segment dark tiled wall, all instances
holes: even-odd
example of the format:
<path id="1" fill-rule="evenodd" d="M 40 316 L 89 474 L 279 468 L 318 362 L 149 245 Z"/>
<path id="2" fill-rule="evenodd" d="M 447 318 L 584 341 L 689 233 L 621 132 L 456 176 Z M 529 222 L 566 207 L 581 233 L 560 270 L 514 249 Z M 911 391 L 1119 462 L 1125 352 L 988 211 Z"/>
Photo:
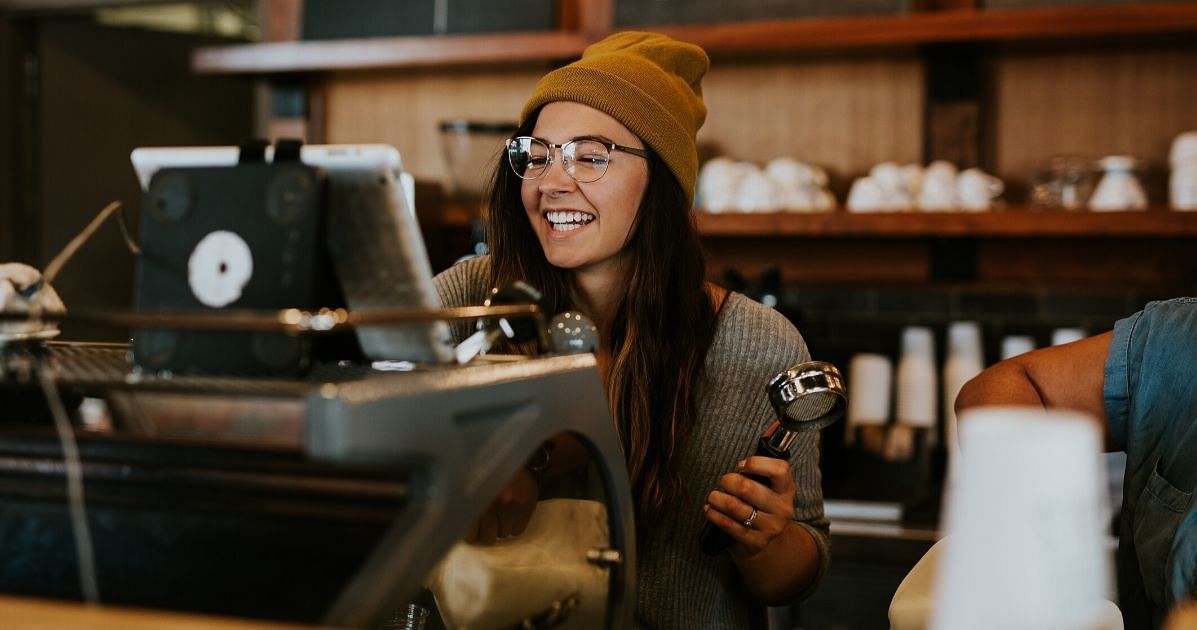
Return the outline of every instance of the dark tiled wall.
<path id="1" fill-rule="evenodd" d="M 1117 320 L 1132 314 L 1149 301 L 1176 296 L 1149 294 L 1129 289 L 1115 289 L 1104 293 L 1037 290 L 981 291 L 964 287 L 937 288 L 880 286 L 792 285 L 776 291 L 776 308 L 794 322 L 807 341 L 813 358 L 832 362 L 846 372 L 852 355 L 861 352 L 881 353 L 892 358 L 896 367 L 903 328 L 910 325 L 928 326 L 934 331 L 938 366 L 942 369 L 948 325 L 957 321 L 974 321 L 981 325 L 985 363 L 992 364 L 999 359 L 1002 338 L 1007 335 L 1030 335 L 1040 348 L 1049 345 L 1055 328 L 1078 327 L 1093 335 L 1110 329 Z M 896 501 L 906 504 L 908 513 L 934 523 L 946 458 L 940 435 L 939 446 L 917 448 L 915 457 L 907 461 L 889 461 L 844 444 L 844 424 L 839 423 L 824 430 L 822 451 L 825 494 L 832 498 Z M 749 288 L 744 292 L 763 301 L 772 300 Z"/>
<path id="2" fill-rule="evenodd" d="M 852 355 L 859 352 L 877 352 L 897 358 L 902 327 L 913 325 L 929 326 L 935 331 L 938 351 L 942 358 L 946 327 L 955 321 L 974 321 L 981 325 L 986 361 L 992 363 L 999 357 L 1001 341 L 1005 335 L 1031 335 L 1039 347 L 1047 346 L 1056 327 L 1080 327 L 1092 335 L 1109 330 L 1117 320 L 1133 313 L 1149 301 L 1175 296 L 1138 293 L 1133 290 L 1117 290 L 1106 293 L 1074 293 L 1054 291 L 1009 292 L 979 292 L 961 288 L 902 288 L 867 286 L 789 286 L 782 289 L 777 308 L 791 319 L 803 334 L 815 357 L 845 365 Z"/>

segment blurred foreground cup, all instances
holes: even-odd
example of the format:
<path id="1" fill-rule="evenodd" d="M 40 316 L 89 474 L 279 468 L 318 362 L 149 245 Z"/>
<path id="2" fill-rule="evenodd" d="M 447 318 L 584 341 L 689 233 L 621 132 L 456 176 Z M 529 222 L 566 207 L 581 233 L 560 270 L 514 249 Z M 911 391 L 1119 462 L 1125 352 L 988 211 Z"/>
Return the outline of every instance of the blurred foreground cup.
<path id="1" fill-rule="evenodd" d="M 948 492 L 944 524 L 947 535 L 935 591 L 931 628 L 940 629 L 1086 630 L 1121 627 L 1121 615 L 1112 614 L 1109 601 L 1110 563 L 1104 540 L 1105 486 L 1098 422 L 1080 413 L 1024 407 L 975 408 L 960 415 L 960 454 Z"/>

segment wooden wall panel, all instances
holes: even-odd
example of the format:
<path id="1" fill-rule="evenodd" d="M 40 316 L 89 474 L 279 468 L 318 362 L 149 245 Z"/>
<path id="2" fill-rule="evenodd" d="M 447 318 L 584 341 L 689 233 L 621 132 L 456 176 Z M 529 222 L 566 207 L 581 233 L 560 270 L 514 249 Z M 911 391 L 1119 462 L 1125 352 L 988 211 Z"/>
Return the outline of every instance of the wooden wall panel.
<path id="1" fill-rule="evenodd" d="M 1097 292 L 1120 290 L 1132 290 L 1156 292 L 1162 295 L 1191 295 L 1197 288 L 1197 256 L 1193 256 L 1194 238 L 1162 239 L 1142 239 L 1093 236 L 1088 238 L 1019 240 L 1013 239 L 996 239 L 979 242 L 977 250 L 977 283 L 1026 289 L 1080 289 Z"/>
<path id="2" fill-rule="evenodd" d="M 848 181 L 882 160 L 919 161 L 921 150 L 923 90 L 921 68 L 914 57 L 871 57 L 852 59 L 752 62 L 717 61 L 703 84 L 709 112 L 707 123 L 698 135 L 703 158 L 721 154 L 762 163 L 778 156 L 791 156 L 823 165 L 838 179 L 841 197 Z M 437 121 L 459 117 L 487 120 L 513 120 L 545 67 L 534 68 L 382 73 L 331 77 L 324 87 L 327 110 L 327 142 L 389 142 L 399 147 L 410 170 L 421 179 L 442 179 L 444 172 Z"/>
<path id="3" fill-rule="evenodd" d="M 1134 154 L 1145 158 L 1157 171 L 1166 167 L 1169 145 L 1177 133 L 1197 127 L 1197 46 L 1156 50 L 1119 48 L 1071 52 L 1058 50 L 999 54 L 993 60 L 994 95 L 991 120 L 993 141 L 990 164 L 1002 178 L 1020 185 L 1052 155 L 1068 154 L 1094 158 L 1117 153 Z M 1157 178 L 1156 192 L 1163 192 Z"/>
<path id="4" fill-rule="evenodd" d="M 28 262 L 42 267 L 110 201 L 119 200 L 126 204 L 134 233 L 137 229 L 142 194 L 129 160 L 130 151 L 139 146 L 172 146 L 236 144 L 252 132 L 250 85 L 236 77 L 193 77 L 186 71 L 192 47 L 213 44 L 213 39 L 128 28 L 111 28 L 68 18 L 40 21 L 37 29 L 39 80 L 38 114 L 41 122 L 37 127 L 39 204 L 35 232 L 20 238 L 37 238 L 37 256 Z M 65 266 L 54 285 L 70 309 L 127 308 L 132 302 L 135 259 L 121 240 L 114 216 Z M 108 327 L 75 324 L 64 327 L 64 339 L 127 340 L 127 333 Z"/>
<path id="5" fill-rule="evenodd" d="M 872 57 L 798 60 L 748 63 L 716 62 L 703 86 L 709 114 L 705 127 L 698 133 L 704 157 L 719 154 L 760 163 L 778 157 L 789 156 L 821 165 L 832 174 L 841 201 L 850 181 L 881 161 L 916 162 L 921 160 L 924 92 L 922 67 L 915 56 L 894 55 Z"/>
<path id="6" fill-rule="evenodd" d="M 332 77 L 323 87 L 325 112 L 325 141 L 332 143 L 377 142 L 392 144 L 400 149 L 405 167 L 419 179 L 444 181 L 446 170 L 439 129 L 439 121 L 458 118 L 485 121 L 515 121 L 534 85 L 547 69 L 542 67 L 515 69 L 445 70 L 347 75 Z"/>
<path id="7" fill-rule="evenodd" d="M 768 267 L 777 266 L 786 284 L 824 284 L 841 283 L 917 285 L 927 282 L 930 273 L 927 242 L 917 239 L 854 239 L 846 240 L 815 238 L 709 238 L 703 240 L 707 256 L 708 276 L 718 283 L 725 269 L 733 268 L 747 277 L 757 277 Z"/>

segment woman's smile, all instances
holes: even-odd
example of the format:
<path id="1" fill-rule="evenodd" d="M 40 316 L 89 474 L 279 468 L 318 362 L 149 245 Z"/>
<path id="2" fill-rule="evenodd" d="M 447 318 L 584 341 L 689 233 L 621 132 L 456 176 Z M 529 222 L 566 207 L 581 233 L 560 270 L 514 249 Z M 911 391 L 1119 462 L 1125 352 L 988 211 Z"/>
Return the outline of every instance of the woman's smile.
<path id="1" fill-rule="evenodd" d="M 549 228 L 551 236 L 558 238 L 562 238 L 576 235 L 578 231 L 583 229 L 596 220 L 596 216 L 588 212 L 575 210 L 549 210 L 542 213 Z"/>

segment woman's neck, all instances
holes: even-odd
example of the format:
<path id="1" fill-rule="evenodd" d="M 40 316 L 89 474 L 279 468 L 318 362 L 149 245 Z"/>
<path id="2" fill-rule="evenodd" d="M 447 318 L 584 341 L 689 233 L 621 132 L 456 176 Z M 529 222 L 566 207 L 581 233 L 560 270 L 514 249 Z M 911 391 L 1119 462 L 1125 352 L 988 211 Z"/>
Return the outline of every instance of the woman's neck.
<path id="1" fill-rule="evenodd" d="M 574 301 L 578 309 L 590 317 L 595 323 L 600 333 L 600 337 L 605 345 L 620 301 L 626 289 L 626 274 L 622 273 L 619 265 L 604 265 L 600 268 L 589 268 L 575 270 L 573 275 Z"/>
<path id="2" fill-rule="evenodd" d="M 592 319 L 599 333 L 599 348 L 595 354 L 601 377 L 605 386 L 609 383 L 610 371 L 612 363 L 611 348 L 611 329 L 620 304 L 627 290 L 629 267 L 626 256 L 618 256 L 598 264 L 573 270 L 573 290 L 572 301 L 577 309 Z"/>

